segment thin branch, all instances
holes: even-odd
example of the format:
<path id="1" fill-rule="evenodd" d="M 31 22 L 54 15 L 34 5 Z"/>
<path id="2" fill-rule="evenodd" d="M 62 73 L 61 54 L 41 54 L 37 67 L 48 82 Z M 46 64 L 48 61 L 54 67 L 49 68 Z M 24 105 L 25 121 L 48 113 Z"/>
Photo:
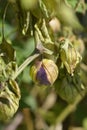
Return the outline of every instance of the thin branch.
<path id="1" fill-rule="evenodd" d="M 81 96 L 79 93 L 76 98 L 76 99 L 73 103 L 68 105 L 63 111 L 63 113 L 62 111 L 60 115 L 58 115 L 58 117 L 56 118 L 55 125 L 56 127 L 56 124 L 60 124 L 63 120 L 64 122 L 64 120 L 70 113 L 74 111 L 79 103 L 84 97 L 86 94 L 85 90 L 84 92 L 84 96 Z"/>
<path id="2" fill-rule="evenodd" d="M 34 54 L 33 56 L 29 56 L 19 67 L 16 74 L 14 75 L 14 79 L 18 78 L 17 77 L 28 65 L 29 64 L 38 57 L 41 55 L 39 54 Z"/>
<path id="3" fill-rule="evenodd" d="M 11 122 L 10 124 L 6 125 L 7 126 L 3 129 L 6 130 L 16 130 L 17 128 L 21 123 L 23 119 L 23 117 L 22 113 L 18 113 L 15 117 Z"/>

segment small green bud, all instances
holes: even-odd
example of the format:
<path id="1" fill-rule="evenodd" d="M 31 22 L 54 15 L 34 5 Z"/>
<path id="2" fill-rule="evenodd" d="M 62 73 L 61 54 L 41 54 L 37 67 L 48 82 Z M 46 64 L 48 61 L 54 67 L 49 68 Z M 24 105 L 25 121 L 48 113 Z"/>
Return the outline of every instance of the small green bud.
<path id="1" fill-rule="evenodd" d="M 42 61 L 38 61 L 36 64 L 31 67 L 31 69 L 30 74 L 34 82 L 35 82 L 41 85 L 52 85 L 54 83 L 58 76 L 58 68 L 56 64 L 55 65 L 54 61 L 47 59 L 43 59 Z"/>
<path id="2" fill-rule="evenodd" d="M 63 41 L 60 46 L 60 57 L 67 70 L 69 74 L 73 75 L 73 73 L 78 63 L 80 63 L 80 62 L 82 58 L 80 54 L 79 53 L 69 41 L 69 39 L 68 41 L 67 39 Z"/>

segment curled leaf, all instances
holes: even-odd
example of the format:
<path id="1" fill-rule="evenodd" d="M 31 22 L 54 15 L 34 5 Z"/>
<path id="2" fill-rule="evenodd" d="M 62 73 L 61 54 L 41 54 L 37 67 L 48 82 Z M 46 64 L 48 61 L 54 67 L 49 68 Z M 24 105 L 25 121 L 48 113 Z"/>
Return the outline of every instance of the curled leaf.
<path id="1" fill-rule="evenodd" d="M 7 122 L 13 117 L 17 110 L 19 106 L 20 94 L 20 90 L 18 85 L 16 81 L 10 80 L 9 82 L 5 82 L 4 86 L 5 84 L 4 90 L 0 92 L 0 121 L 5 122 Z"/>

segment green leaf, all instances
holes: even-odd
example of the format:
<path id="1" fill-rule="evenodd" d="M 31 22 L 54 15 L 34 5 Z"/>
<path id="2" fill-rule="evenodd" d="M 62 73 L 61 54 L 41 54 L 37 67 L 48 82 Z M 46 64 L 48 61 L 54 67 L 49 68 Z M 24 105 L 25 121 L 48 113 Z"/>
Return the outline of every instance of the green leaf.
<path id="1" fill-rule="evenodd" d="M 66 2 L 72 6 L 74 9 L 76 5 L 78 1 L 78 0 L 65 0 L 65 2 Z"/>
<path id="2" fill-rule="evenodd" d="M 31 78 L 29 74 L 29 69 L 30 67 L 29 66 L 25 68 L 23 72 L 21 80 L 25 83 L 30 83 L 31 82 Z"/>
<path id="3" fill-rule="evenodd" d="M 17 63 L 20 64 L 25 60 L 23 59 L 25 59 L 30 56 L 28 55 L 32 55 L 30 54 L 34 51 L 35 47 L 35 44 L 33 36 L 32 38 L 31 38 L 27 40 L 25 40 L 21 42 L 22 41 L 17 41 L 14 43 L 14 47 L 16 51 L 17 57 L 16 56 L 17 60 Z"/>
<path id="4" fill-rule="evenodd" d="M 16 32 L 17 28 L 8 24 L 9 23 L 4 22 L 4 34 L 6 39 L 10 38 L 8 39 L 13 40 L 15 38 L 16 34 Z M 2 20 L 0 18 L 0 32 L 2 32 Z M 1 37 L 0 40 L 1 42 Z M 0 35 L 1 35 L 1 34 L 0 33 Z"/>
<path id="5" fill-rule="evenodd" d="M 85 2 L 82 2 L 78 0 L 64 0 L 69 3 L 72 6 L 72 8 L 74 8 L 75 9 L 75 7 L 76 7 L 76 12 L 79 12 L 79 13 L 84 13 L 84 11 L 86 10 L 86 5 Z M 77 6 L 77 7 L 76 6 Z"/>

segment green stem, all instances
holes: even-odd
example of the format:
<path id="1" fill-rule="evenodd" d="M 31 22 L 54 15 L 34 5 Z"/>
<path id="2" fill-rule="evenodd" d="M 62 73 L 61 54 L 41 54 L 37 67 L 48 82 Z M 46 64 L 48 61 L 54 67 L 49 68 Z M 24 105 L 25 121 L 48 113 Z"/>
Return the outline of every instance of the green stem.
<path id="1" fill-rule="evenodd" d="M 15 80 L 17 77 L 27 66 L 29 64 L 35 59 L 41 55 L 39 54 L 34 54 L 33 56 L 29 56 L 19 67 L 17 72 L 14 77 Z"/>
<path id="2" fill-rule="evenodd" d="M 75 111 L 76 108 L 79 103 L 84 97 L 86 94 L 85 90 L 84 92 L 84 96 L 81 96 L 79 93 L 77 96 L 75 102 L 73 102 L 73 103 L 68 105 L 63 111 L 64 112 L 59 113 L 61 114 L 57 116 L 59 117 L 56 118 L 55 125 L 51 125 L 49 129 L 49 130 L 53 130 L 57 127 L 55 126 L 63 122 L 66 117 L 72 112 Z"/>
<path id="3" fill-rule="evenodd" d="M 86 93 L 87 92 L 84 92 L 84 96 L 81 96 L 79 93 L 76 98 L 76 99 L 73 103 L 68 105 L 63 111 L 59 116 L 58 114 L 58 118 L 57 116 L 56 120 L 55 124 L 60 124 L 63 120 L 64 122 L 64 120 L 70 113 L 74 111 L 79 103 L 84 97 Z"/>

